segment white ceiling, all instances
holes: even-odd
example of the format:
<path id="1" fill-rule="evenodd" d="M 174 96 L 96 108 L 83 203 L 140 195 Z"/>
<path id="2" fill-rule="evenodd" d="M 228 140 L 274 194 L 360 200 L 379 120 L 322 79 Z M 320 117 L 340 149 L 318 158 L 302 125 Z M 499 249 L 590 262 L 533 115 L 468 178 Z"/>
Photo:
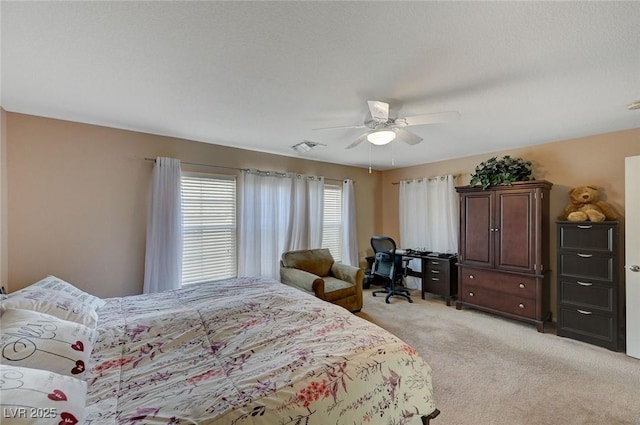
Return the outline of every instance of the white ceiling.
<path id="1" fill-rule="evenodd" d="M 1 2 L 1 103 L 8 111 L 65 119 L 335 163 L 368 167 L 370 155 L 375 169 L 387 169 L 613 131 L 640 127 L 640 111 L 628 111 L 627 104 L 640 99 L 640 2 L 97 2 Z M 364 130 L 352 129 L 313 131 L 318 127 L 362 124 L 367 110 L 367 100 L 386 100 L 398 108 L 401 116 L 456 110 L 463 116 L 458 122 L 407 128 L 425 139 L 420 145 L 410 146 L 398 141 L 381 148 L 364 143 L 353 149 L 344 150 Z M 289 147 L 306 139 L 327 146 L 300 156 Z"/>

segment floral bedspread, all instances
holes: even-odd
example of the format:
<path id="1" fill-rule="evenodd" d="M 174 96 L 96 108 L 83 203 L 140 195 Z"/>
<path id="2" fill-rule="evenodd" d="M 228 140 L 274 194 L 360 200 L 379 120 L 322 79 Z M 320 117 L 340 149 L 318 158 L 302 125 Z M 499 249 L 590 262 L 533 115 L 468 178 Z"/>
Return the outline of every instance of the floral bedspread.
<path id="1" fill-rule="evenodd" d="M 218 282 L 193 285 L 165 293 L 109 299 L 99 312 L 98 339 L 89 363 L 86 424 L 250 424 L 254 425 L 301 424 L 421 424 L 420 417 L 436 410 L 432 396 L 431 369 L 415 350 L 388 332 L 338 307 L 273 280 L 264 278 L 239 278 Z"/>

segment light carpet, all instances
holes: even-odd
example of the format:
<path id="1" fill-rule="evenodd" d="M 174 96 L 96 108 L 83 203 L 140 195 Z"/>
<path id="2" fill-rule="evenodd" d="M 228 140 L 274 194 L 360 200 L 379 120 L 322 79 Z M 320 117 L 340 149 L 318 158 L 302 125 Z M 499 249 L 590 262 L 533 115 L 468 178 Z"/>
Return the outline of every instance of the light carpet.
<path id="1" fill-rule="evenodd" d="M 429 296 L 423 301 L 417 291 L 413 291 L 413 304 L 401 298 L 392 298 L 390 304 L 386 304 L 383 296 L 372 297 L 371 292 L 379 287 L 364 291 L 364 306 L 359 316 L 376 324 L 396 335 L 416 349 L 433 369 L 433 381 L 436 404 L 441 413 L 432 423 L 436 425 L 497 425 L 590 424 L 607 425 L 619 424 L 640 425 L 640 361 L 620 353 L 570 339 L 556 336 L 554 326 L 547 324 L 544 333 L 537 333 L 535 326 L 468 309 L 456 310 L 454 304 L 447 306 L 441 298 Z"/>

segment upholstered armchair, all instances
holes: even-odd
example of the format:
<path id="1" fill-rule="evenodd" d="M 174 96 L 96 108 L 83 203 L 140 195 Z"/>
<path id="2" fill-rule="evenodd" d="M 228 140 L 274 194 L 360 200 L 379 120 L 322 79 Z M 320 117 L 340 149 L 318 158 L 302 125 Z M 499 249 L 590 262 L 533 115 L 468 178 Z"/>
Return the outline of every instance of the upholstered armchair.
<path id="1" fill-rule="evenodd" d="M 335 262 L 328 249 L 311 249 L 286 252 L 282 254 L 280 273 L 281 282 L 299 289 L 326 301 L 339 305 L 352 312 L 357 312 L 361 310 L 363 301 L 362 284 L 364 273 L 360 268 Z"/>

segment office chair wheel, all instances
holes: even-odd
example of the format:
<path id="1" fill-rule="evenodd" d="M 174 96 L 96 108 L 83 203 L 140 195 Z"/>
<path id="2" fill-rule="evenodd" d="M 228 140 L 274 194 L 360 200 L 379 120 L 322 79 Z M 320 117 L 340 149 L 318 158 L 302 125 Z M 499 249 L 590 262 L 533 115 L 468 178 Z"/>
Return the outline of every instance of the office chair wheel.
<path id="1" fill-rule="evenodd" d="M 409 303 L 413 303 L 413 301 L 410 297 L 408 300 Z"/>
<path id="2" fill-rule="evenodd" d="M 388 304 L 390 304 L 390 301 L 391 300 L 387 299 L 384 301 Z"/>

